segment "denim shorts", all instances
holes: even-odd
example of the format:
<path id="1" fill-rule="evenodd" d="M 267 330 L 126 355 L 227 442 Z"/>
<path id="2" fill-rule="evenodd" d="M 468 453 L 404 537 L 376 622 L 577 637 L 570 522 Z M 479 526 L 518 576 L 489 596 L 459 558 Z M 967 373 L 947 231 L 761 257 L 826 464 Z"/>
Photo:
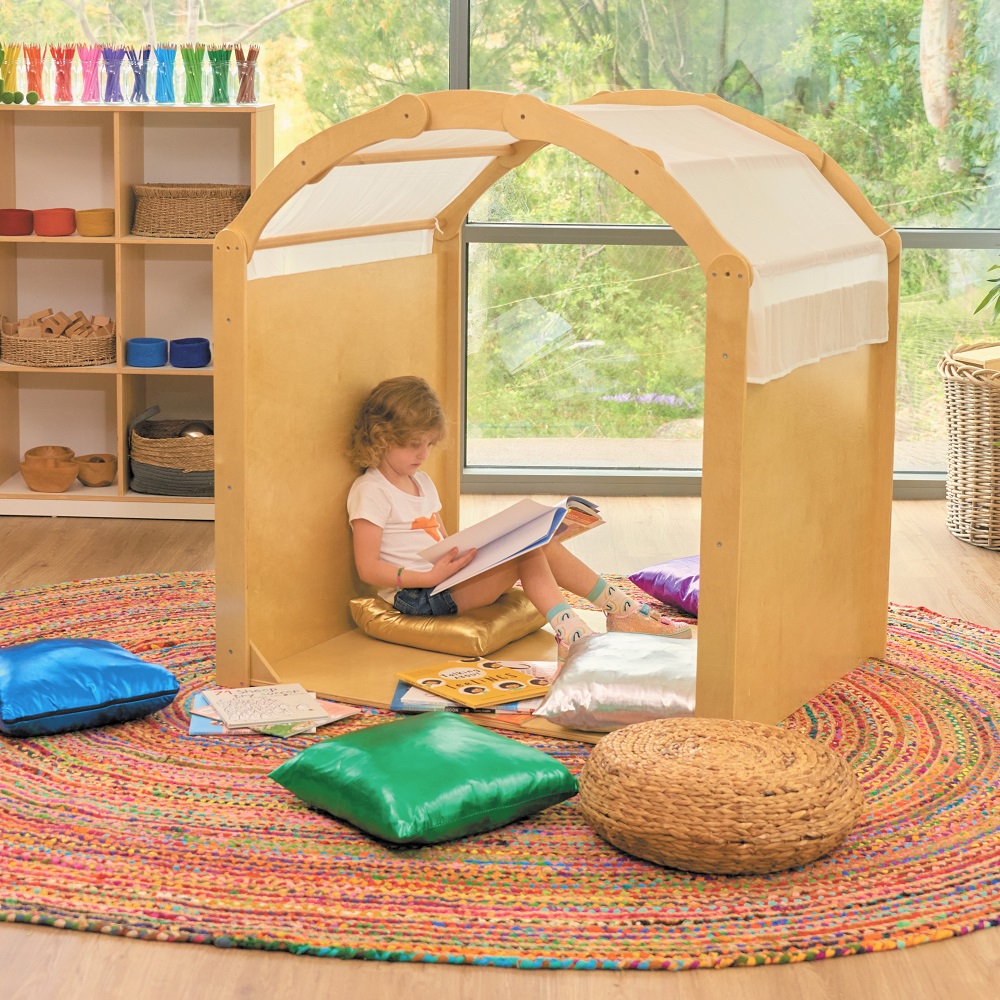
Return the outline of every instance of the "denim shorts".
<path id="1" fill-rule="evenodd" d="M 445 590 L 434 595 L 431 594 L 432 588 L 404 588 L 397 591 L 394 596 L 393 605 L 395 609 L 405 614 L 417 616 L 439 616 L 457 614 L 458 608 L 449 591 Z"/>

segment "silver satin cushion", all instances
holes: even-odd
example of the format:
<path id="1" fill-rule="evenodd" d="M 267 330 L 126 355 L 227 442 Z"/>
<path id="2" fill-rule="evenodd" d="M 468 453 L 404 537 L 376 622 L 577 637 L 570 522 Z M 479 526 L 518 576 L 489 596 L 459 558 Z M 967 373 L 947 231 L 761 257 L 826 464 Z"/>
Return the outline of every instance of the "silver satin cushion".
<path id="1" fill-rule="evenodd" d="M 697 639 L 678 639 L 635 633 L 595 633 L 575 642 L 568 650 L 564 666 L 543 703 L 533 714 L 556 724 L 586 731 L 609 732 L 627 725 L 662 718 L 692 716 L 694 712 L 697 653 Z"/>

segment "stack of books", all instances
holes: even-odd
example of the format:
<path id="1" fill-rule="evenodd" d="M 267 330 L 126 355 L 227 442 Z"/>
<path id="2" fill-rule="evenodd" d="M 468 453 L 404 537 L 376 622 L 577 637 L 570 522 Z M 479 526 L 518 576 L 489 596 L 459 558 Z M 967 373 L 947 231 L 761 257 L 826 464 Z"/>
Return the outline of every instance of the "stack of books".
<path id="1" fill-rule="evenodd" d="M 359 713 L 360 709 L 346 704 L 322 700 L 296 683 L 229 689 L 208 689 L 195 695 L 192 702 L 189 734 L 194 735 L 212 735 L 235 736 L 262 735 L 285 737 L 316 732 L 317 728 Z"/>

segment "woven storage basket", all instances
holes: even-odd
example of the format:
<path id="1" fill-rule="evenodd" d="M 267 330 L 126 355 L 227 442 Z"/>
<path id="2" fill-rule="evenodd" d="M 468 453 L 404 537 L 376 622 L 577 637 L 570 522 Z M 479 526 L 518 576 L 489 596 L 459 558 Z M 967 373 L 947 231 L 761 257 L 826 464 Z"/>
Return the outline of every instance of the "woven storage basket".
<path id="1" fill-rule="evenodd" d="M 1000 371 L 991 370 L 954 360 L 954 353 L 999 345 L 993 343 L 960 346 L 945 354 L 939 363 L 938 370 L 944 379 L 948 434 L 948 466 L 946 487 L 947 527 L 957 537 L 975 545 L 990 549 L 1000 549 Z"/>
<path id="2" fill-rule="evenodd" d="M 215 184 L 158 184 L 134 185 L 136 204 L 132 235 L 148 237 L 212 238 L 235 218 L 249 197 L 250 186 Z"/>
<path id="3" fill-rule="evenodd" d="M 160 408 L 154 407 L 144 413 L 131 425 L 129 439 L 130 454 L 131 488 L 140 493 L 177 496 L 212 496 L 214 492 L 214 437 L 210 435 L 199 437 L 177 437 L 180 430 L 192 421 L 188 419 L 150 419 Z"/>
<path id="4" fill-rule="evenodd" d="M 0 357 L 5 362 L 16 365 L 42 367 L 84 367 L 116 363 L 115 335 L 98 338 L 73 338 L 61 337 L 42 340 L 28 340 L 0 334 Z"/>
<path id="5" fill-rule="evenodd" d="M 863 795 L 853 772 L 845 760 L 803 734 L 755 723 L 710 719 L 660 719 L 625 727 L 602 738 L 592 752 L 578 780 L 583 815 L 602 837 L 625 852 L 659 864 L 688 871 L 720 874 L 767 873 L 809 863 L 834 849 L 853 828 L 863 809 Z"/>

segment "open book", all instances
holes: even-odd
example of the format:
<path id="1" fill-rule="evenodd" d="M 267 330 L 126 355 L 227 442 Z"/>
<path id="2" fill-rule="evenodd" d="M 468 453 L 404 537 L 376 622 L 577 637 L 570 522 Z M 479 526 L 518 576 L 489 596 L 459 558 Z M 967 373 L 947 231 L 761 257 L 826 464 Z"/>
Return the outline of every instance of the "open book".
<path id="1" fill-rule="evenodd" d="M 527 552 L 540 547 L 553 540 L 565 541 L 591 528 L 604 523 L 595 504 L 581 497 L 571 496 L 560 504 L 552 505 L 527 498 L 496 514 L 443 539 L 420 552 L 421 556 L 431 562 L 435 562 L 454 547 L 461 553 L 473 548 L 478 550 L 470 563 L 434 588 L 435 594 Z"/>

